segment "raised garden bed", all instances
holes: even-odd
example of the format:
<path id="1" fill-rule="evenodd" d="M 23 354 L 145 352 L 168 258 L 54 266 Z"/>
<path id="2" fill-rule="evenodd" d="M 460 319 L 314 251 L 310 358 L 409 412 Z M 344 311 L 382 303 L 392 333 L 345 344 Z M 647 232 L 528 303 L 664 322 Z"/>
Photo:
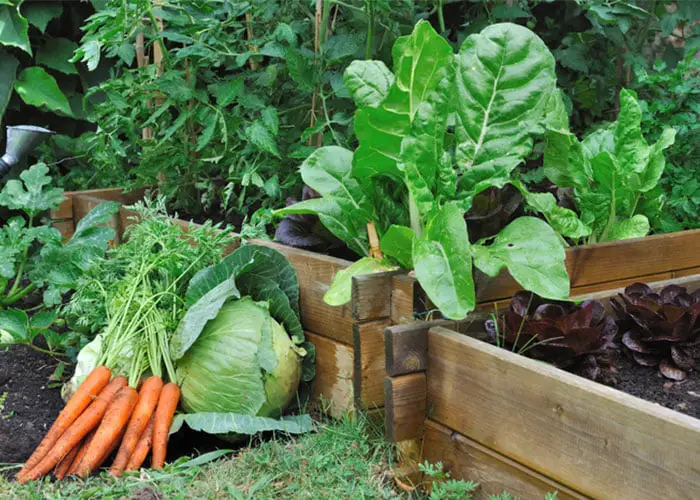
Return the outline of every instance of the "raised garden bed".
<path id="1" fill-rule="evenodd" d="M 700 457 L 700 420 L 515 353 L 483 341 L 485 314 L 477 314 L 462 323 L 444 321 L 393 327 L 387 330 L 387 370 L 391 376 L 386 379 L 387 436 L 394 441 L 422 439 L 422 459 L 433 462 L 442 460 L 455 476 L 480 481 L 483 495 L 507 490 L 524 498 L 532 498 L 557 488 L 560 498 L 695 498 L 700 490 L 700 477 L 696 465 Z M 690 292 L 700 287 L 700 275 L 671 281 L 686 286 Z M 620 290 L 588 295 L 604 302 Z M 654 284 L 655 289 L 665 286 L 668 282 Z M 673 389 L 683 391 L 681 384 Z"/>

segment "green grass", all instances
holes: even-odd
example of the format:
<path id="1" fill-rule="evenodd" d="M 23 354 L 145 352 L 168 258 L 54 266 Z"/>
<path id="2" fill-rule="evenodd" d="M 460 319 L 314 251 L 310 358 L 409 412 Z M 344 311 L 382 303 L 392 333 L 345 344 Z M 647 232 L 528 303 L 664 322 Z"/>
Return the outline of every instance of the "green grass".
<path id="1" fill-rule="evenodd" d="M 400 498 L 388 473 L 392 457 L 391 447 L 382 441 L 379 431 L 364 417 L 333 422 L 321 423 L 318 431 L 295 439 L 280 438 L 263 442 L 256 446 L 242 449 L 217 460 L 204 463 L 213 456 L 209 454 L 192 460 L 184 458 L 168 466 L 161 472 L 147 470 L 115 480 L 105 473 L 85 481 L 75 480 L 56 482 L 47 479 L 43 482 L 21 485 L 0 477 L 0 499 L 66 499 L 95 498 L 113 499 L 120 498 L 153 499 L 157 493 L 168 499 L 190 498 L 203 499 L 275 499 L 279 498 L 324 499 Z"/>

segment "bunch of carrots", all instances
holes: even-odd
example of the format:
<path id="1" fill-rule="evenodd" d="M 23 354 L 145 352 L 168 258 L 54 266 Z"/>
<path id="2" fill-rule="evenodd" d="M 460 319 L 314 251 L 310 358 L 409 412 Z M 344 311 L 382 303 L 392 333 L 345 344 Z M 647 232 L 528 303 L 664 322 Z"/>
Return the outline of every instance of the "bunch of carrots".
<path id="1" fill-rule="evenodd" d="M 122 376 L 112 377 L 112 371 L 104 366 L 98 366 L 88 376 L 68 402 L 48 432 L 16 477 L 20 483 L 36 480 L 52 471 L 59 480 L 71 474 L 84 478 L 99 467 L 118 448 L 117 453 L 109 472 L 117 478 L 123 471 L 138 470 L 152 449 L 152 468 L 162 468 L 165 461 L 170 426 L 179 401 L 180 391 L 179 386 L 172 382 L 164 384 L 160 376 L 152 375 L 142 383 L 139 390 L 128 385 L 127 377 Z"/>

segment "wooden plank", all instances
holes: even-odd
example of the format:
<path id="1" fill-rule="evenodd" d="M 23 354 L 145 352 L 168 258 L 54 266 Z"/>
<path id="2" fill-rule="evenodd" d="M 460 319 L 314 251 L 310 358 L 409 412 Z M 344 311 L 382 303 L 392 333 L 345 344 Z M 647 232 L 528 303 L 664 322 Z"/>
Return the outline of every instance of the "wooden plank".
<path id="1" fill-rule="evenodd" d="M 71 238 L 74 233 L 74 224 L 72 220 L 61 220 L 52 223 L 52 226 L 60 232 L 63 238 L 63 241 L 66 241 Z"/>
<path id="2" fill-rule="evenodd" d="M 687 416 L 571 374 L 547 364 L 521 356 L 444 328 L 435 327 L 429 333 L 428 399 L 432 419 L 498 452 L 575 490 L 595 498 L 697 498 L 700 486 L 700 420 Z"/>
<path id="3" fill-rule="evenodd" d="M 314 345 L 316 353 L 316 375 L 312 383 L 312 392 L 311 399 L 335 418 L 341 418 L 354 409 L 353 386 L 353 349 L 348 346 L 306 331 L 307 340 Z"/>
<path id="4" fill-rule="evenodd" d="M 56 220 L 57 219 L 73 219 L 73 202 L 72 197 L 66 197 L 58 206 L 56 209 L 50 211 L 49 218 Z"/>
<path id="5" fill-rule="evenodd" d="M 499 495 L 506 491 L 512 496 L 524 499 L 542 499 L 547 493 L 557 491 L 557 499 L 584 499 L 584 496 L 531 470 L 508 458 L 495 452 L 484 446 L 429 419 L 425 423 L 425 434 L 423 440 L 423 459 L 432 463 L 441 462 L 452 478 L 470 480 L 480 483 L 474 495 L 474 500 L 487 499 L 492 495 Z"/>
<path id="6" fill-rule="evenodd" d="M 416 295 L 419 288 L 415 279 L 406 274 L 392 276 L 392 285 L 391 308 L 390 316 L 393 324 L 402 324 L 414 322 L 414 313 L 416 310 Z"/>
<path id="7" fill-rule="evenodd" d="M 354 324 L 354 388 L 355 404 L 357 408 L 372 408 L 384 406 L 384 377 L 386 377 L 384 343 L 384 329 L 392 323 L 389 318 Z"/>
<path id="8" fill-rule="evenodd" d="M 419 322 L 403 325 L 397 325 L 386 327 L 384 333 L 386 375 L 393 377 L 423 371 L 427 368 L 428 352 L 428 345 L 427 336 L 428 330 L 434 326 L 455 327 L 455 322 L 447 320 L 438 320 L 427 322 Z"/>
<path id="9" fill-rule="evenodd" d="M 415 373 L 397 377 L 388 377 L 384 379 L 385 403 L 385 435 L 388 441 L 395 442 L 418 439 L 422 436 L 424 429 L 424 420 L 426 415 L 427 401 L 426 373 Z"/>
<path id="10" fill-rule="evenodd" d="M 391 312 L 392 279 L 396 272 L 384 272 L 371 274 L 354 276 L 352 279 L 352 316 L 355 321 L 362 321 L 380 319 L 389 317 Z"/>

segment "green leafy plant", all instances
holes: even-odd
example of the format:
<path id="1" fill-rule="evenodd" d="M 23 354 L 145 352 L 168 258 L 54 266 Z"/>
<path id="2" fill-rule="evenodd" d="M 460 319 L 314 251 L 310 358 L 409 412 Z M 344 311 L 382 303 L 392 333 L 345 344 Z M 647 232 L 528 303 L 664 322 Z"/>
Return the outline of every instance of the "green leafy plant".
<path id="1" fill-rule="evenodd" d="M 451 479 L 449 472 L 444 471 L 442 462 L 432 463 L 426 461 L 418 464 L 420 471 L 426 475 L 431 481 L 431 485 L 429 497 L 430 500 L 447 500 L 470 499 L 479 487 L 477 482 Z"/>
<path id="2" fill-rule="evenodd" d="M 346 69 L 345 81 L 358 106 L 355 116 L 355 128 L 360 144 L 355 152 L 335 146 L 319 148 L 300 167 L 304 182 L 324 197 L 307 200 L 278 211 L 278 215 L 315 214 L 332 233 L 363 258 L 338 276 L 327 297 L 349 299 L 348 287 L 350 275 L 386 269 L 389 263 L 378 257 L 379 250 L 403 267 L 412 268 L 428 296 L 448 318 L 462 318 L 476 306 L 472 263 L 489 276 L 495 276 L 505 267 L 523 287 L 550 298 L 567 298 L 570 284 L 564 264 L 564 245 L 555 231 L 544 221 L 529 216 L 516 219 L 498 234 L 470 245 L 464 214 L 478 193 L 511 183 L 511 173 L 532 150 L 533 138 L 540 130 L 547 100 L 555 85 L 554 60 L 542 41 L 526 28 L 511 24 L 497 24 L 467 38 L 456 57 L 447 42 L 426 22 L 419 22 L 410 36 L 398 39 L 394 47 L 394 73 L 379 61 L 356 61 Z M 386 208 L 387 197 L 378 179 L 385 181 L 408 202 L 407 212 L 400 202 Z M 375 226 L 380 238 L 380 249 L 370 243 Z M 447 126 L 454 109 L 455 126 Z"/>
<path id="3" fill-rule="evenodd" d="M 578 234 L 588 243 L 618 240 L 645 236 L 650 230 L 649 218 L 654 216 L 660 211 L 663 204 L 658 192 L 654 191 L 664 170 L 665 163 L 664 150 L 673 144 L 675 139 L 675 129 L 665 128 L 656 143 L 648 145 L 642 134 L 641 125 L 642 112 L 635 94 L 624 89 L 620 94 L 620 112 L 616 122 L 602 126 L 580 141 L 568 130 L 568 118 L 559 93 L 552 102 L 548 116 L 544 162 L 544 170 L 547 177 L 559 187 L 573 188 L 575 201 L 581 215 L 580 221 L 574 221 L 585 230 Z M 554 197 L 550 194 L 539 195 L 553 205 Z"/>
<path id="4" fill-rule="evenodd" d="M 48 167 L 44 164 L 37 164 L 20 174 L 20 180 L 9 180 L 0 193 L 0 205 L 24 214 L 10 217 L 0 231 L 0 253 L 2 257 L 0 267 L 0 307 L 13 305 L 34 291 L 44 290 L 43 298 L 46 305 L 55 305 L 59 303 L 63 294 L 75 288 L 78 279 L 87 265 L 106 250 L 108 242 L 114 238 L 114 229 L 101 226 L 117 211 L 118 205 L 112 202 L 101 204 L 90 212 L 77 226 L 72 238 L 64 244 L 60 232 L 48 225 L 41 224 L 40 214 L 56 207 L 64 199 L 61 189 L 49 187 L 51 179 L 48 175 Z"/>

